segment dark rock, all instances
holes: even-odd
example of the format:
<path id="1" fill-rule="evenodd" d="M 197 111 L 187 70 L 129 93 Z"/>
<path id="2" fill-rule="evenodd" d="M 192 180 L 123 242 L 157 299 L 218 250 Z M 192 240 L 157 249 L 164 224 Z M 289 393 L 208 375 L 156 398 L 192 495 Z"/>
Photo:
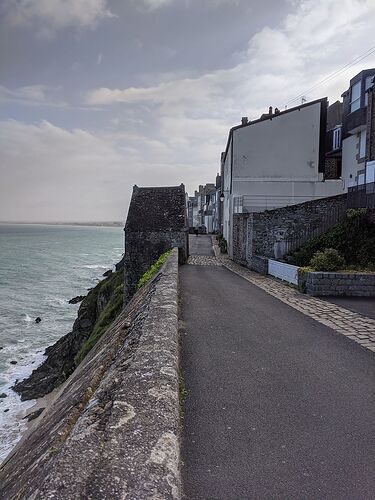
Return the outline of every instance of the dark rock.
<path id="1" fill-rule="evenodd" d="M 5 409 L 4 412 L 5 413 L 9 411 L 9 407 L 8 409 Z"/>
<path id="2" fill-rule="evenodd" d="M 72 331 L 68 333 L 57 341 L 56 343 L 45 350 L 45 354 L 47 358 L 41 365 L 37 367 L 27 379 L 15 383 L 13 388 L 21 397 L 22 401 L 39 398 L 44 396 L 63 383 L 72 373 L 76 367 L 75 357 L 79 352 L 82 346 L 90 336 L 101 313 L 108 303 L 114 290 L 113 288 L 118 276 L 115 272 L 112 275 L 103 280 L 88 293 L 81 303 L 78 310 L 77 317 L 73 325 Z"/>
<path id="3" fill-rule="evenodd" d="M 7 394 L 3 393 L 1 393 L 0 396 L 0 398 L 6 398 L 7 396 Z"/>
<path id="4" fill-rule="evenodd" d="M 28 421 L 29 422 L 35 419 L 41 415 L 41 414 L 45 409 L 45 407 L 43 407 L 29 414 L 24 417 L 23 418 L 23 419 L 27 419 Z"/>
<path id="5" fill-rule="evenodd" d="M 73 298 L 68 301 L 69 304 L 76 304 L 80 302 L 82 302 L 85 297 L 86 296 L 80 295 L 78 296 L 77 296 Z"/>
<path id="6" fill-rule="evenodd" d="M 112 270 L 107 270 L 107 271 L 103 273 L 103 277 L 107 277 L 111 275 L 112 274 Z"/>
<path id="7" fill-rule="evenodd" d="M 14 365 L 18 363 L 16 360 L 12 360 L 11 362 L 10 360 L 10 364 Z"/>
<path id="8" fill-rule="evenodd" d="M 121 259 L 115 266 L 116 271 L 122 270 L 124 267 L 125 254 L 124 254 Z"/>
<path id="9" fill-rule="evenodd" d="M 0 346 L 0 350 L 4 349 L 3 348 L 3 346 Z"/>
<path id="10" fill-rule="evenodd" d="M 37 324 L 41 322 L 43 320 L 39 317 L 38 316 L 35 320 L 35 324 L 36 322 Z"/>

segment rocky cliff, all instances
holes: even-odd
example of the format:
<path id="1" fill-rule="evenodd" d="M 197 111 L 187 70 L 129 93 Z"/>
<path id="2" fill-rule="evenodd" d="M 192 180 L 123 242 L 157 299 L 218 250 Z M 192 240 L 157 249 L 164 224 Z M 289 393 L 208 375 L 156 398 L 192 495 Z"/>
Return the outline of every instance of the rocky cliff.
<path id="1" fill-rule="evenodd" d="M 53 345 L 47 348 L 45 352 L 47 359 L 26 379 L 17 383 L 13 388 L 20 395 L 22 400 L 36 399 L 44 396 L 63 383 L 71 374 L 96 342 L 120 312 L 123 306 L 123 260 L 116 265 L 116 270 L 95 286 L 84 299 L 79 307 L 78 314 L 71 331 L 60 339 Z"/>

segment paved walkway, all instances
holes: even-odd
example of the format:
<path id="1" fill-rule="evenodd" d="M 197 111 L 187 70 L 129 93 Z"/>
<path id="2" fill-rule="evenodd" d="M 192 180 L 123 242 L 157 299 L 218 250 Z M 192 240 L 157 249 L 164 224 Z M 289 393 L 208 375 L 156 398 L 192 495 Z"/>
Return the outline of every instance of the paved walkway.
<path id="1" fill-rule="evenodd" d="M 271 283 L 259 281 L 256 285 L 227 269 L 228 261 L 223 265 L 186 265 L 181 268 L 182 309 L 181 313 L 182 349 L 182 365 L 187 394 L 184 410 L 183 469 L 186 498 L 195 499 L 372 499 L 375 488 L 375 434 L 372 429 L 375 418 L 375 359 L 373 353 L 316 320 L 314 310 L 307 314 L 288 302 L 296 291 L 271 279 L 277 295 L 269 289 Z M 281 297 L 281 290 L 276 284 L 291 291 L 293 295 Z M 207 237 L 198 236 L 204 244 L 207 249 Z"/>

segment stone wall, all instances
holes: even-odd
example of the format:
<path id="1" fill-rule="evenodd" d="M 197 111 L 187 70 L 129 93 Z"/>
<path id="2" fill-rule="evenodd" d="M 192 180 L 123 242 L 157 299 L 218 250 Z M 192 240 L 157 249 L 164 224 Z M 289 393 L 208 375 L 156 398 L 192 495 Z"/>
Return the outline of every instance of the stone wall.
<path id="1" fill-rule="evenodd" d="M 375 273 L 368 273 L 364 274 L 358 273 L 332 272 L 300 272 L 298 278 L 298 288 L 303 292 L 313 296 L 375 296 Z"/>
<path id="2" fill-rule="evenodd" d="M 318 234 L 322 234 L 345 217 L 347 201 L 347 194 L 307 202 L 260 213 L 246 213 L 234 215 L 233 226 L 233 261 L 246 265 L 255 270 L 259 263 L 259 259 L 254 259 L 254 256 L 281 259 L 290 251 L 301 245 L 311 237 Z"/>
<path id="3" fill-rule="evenodd" d="M 45 499 L 92 498 L 125 498 L 130 500 L 151 498 L 178 499 L 181 493 L 179 434 L 178 326 L 178 250 L 174 249 L 159 273 L 136 293 L 115 322 L 102 337 L 59 391 L 51 404 L 34 423 L 34 427 L 26 435 L 0 469 L 0 498 L 41 498 Z"/>
<path id="4" fill-rule="evenodd" d="M 161 254 L 174 247 L 178 247 L 180 264 L 185 262 L 188 256 L 188 226 L 187 222 L 185 188 L 183 184 L 176 187 L 159 187 L 141 188 L 134 186 L 128 215 L 125 227 L 125 302 L 135 291 L 138 280 L 158 258 Z"/>

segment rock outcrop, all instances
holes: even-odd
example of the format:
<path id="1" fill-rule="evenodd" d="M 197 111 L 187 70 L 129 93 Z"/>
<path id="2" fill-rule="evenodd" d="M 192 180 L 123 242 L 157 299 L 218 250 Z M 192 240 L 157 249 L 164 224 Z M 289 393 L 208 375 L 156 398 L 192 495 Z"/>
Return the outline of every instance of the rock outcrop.
<path id="1" fill-rule="evenodd" d="M 47 348 L 45 352 L 47 359 L 26 379 L 15 384 L 13 388 L 21 397 L 23 401 L 42 397 L 56 388 L 68 378 L 76 367 L 82 356 L 77 357 L 95 330 L 95 326 L 100 319 L 111 299 L 115 291 L 123 282 L 123 267 L 120 266 L 118 270 L 100 282 L 88 294 L 83 300 L 79 308 L 77 318 L 74 323 L 72 331 L 61 338 L 53 345 Z M 115 313 L 119 313 L 122 307 L 122 299 L 121 304 L 117 304 Z M 117 315 L 113 314 L 111 320 Z"/>

